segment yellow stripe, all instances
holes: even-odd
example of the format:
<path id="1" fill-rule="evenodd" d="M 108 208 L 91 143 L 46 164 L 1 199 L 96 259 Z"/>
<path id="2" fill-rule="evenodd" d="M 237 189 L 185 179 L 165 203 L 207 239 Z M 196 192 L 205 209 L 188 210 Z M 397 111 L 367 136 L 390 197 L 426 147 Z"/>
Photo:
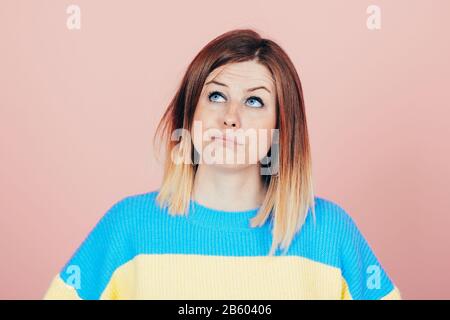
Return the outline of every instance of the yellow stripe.
<path id="1" fill-rule="evenodd" d="M 47 291 L 44 296 L 43 300 L 82 300 L 78 295 L 76 289 L 71 286 L 67 285 L 61 278 L 58 273 L 53 279 Z"/>
<path id="2" fill-rule="evenodd" d="M 342 299 L 343 285 L 340 269 L 301 257 L 295 256 L 278 256 L 274 257 L 264 256 L 253 257 L 209 256 L 199 255 L 153 254 L 151 255 L 140 255 L 118 268 L 114 273 L 108 285 L 100 297 L 104 299 L 250 299 Z"/>
<path id="3" fill-rule="evenodd" d="M 391 292 L 390 292 L 380 299 L 381 300 L 402 300 L 399 290 L 395 285 Z M 342 299 L 345 300 L 353 300 L 353 297 L 352 297 L 348 287 L 347 283 L 343 277 L 342 278 L 343 287 L 342 295 Z"/>
<path id="4" fill-rule="evenodd" d="M 383 300 L 401 300 L 401 294 L 399 290 L 395 285 L 394 287 L 391 291 L 391 292 L 386 295 L 381 299 Z"/>
<path id="5" fill-rule="evenodd" d="M 344 300 L 353 300 L 353 297 L 352 297 L 347 283 L 344 277 L 341 277 L 342 281 L 342 288 L 341 299 Z"/>

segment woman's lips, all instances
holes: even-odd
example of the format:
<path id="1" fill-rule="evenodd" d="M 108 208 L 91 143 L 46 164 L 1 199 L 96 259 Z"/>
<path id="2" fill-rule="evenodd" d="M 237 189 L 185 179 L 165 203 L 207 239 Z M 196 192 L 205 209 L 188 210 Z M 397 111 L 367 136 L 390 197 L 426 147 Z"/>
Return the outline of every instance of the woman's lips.
<path id="1" fill-rule="evenodd" d="M 230 142 L 234 144 L 241 145 L 244 143 L 239 143 L 237 140 L 237 139 L 230 138 L 217 136 L 213 136 L 212 139 L 217 140 L 221 140 L 225 142 L 229 141 Z"/>

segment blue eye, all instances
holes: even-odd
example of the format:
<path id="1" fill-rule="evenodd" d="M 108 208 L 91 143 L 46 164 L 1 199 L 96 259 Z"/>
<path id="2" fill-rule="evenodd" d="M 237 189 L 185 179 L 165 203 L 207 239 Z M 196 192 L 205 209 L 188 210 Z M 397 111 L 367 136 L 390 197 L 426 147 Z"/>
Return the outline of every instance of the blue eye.
<path id="1" fill-rule="evenodd" d="M 213 102 L 222 102 L 220 101 L 215 100 L 215 99 L 219 99 L 221 96 L 223 99 L 223 95 L 220 93 L 216 91 L 215 91 L 208 93 L 208 99 Z"/>
<path id="2" fill-rule="evenodd" d="M 252 107 L 260 108 L 264 106 L 264 104 L 260 98 L 256 97 L 251 97 L 246 101 L 251 101 L 253 102 L 251 106 Z M 256 106 L 255 104 L 256 102 Z"/>
<path id="3" fill-rule="evenodd" d="M 218 103 L 226 101 L 226 100 L 222 93 L 221 93 L 217 91 L 213 91 L 208 93 L 208 97 L 209 101 L 214 102 L 218 102 Z M 258 97 L 254 96 L 251 97 L 246 100 L 251 103 L 247 105 L 253 108 L 260 108 L 264 106 L 264 104 L 262 100 Z M 222 99 L 224 100 L 219 100 Z"/>

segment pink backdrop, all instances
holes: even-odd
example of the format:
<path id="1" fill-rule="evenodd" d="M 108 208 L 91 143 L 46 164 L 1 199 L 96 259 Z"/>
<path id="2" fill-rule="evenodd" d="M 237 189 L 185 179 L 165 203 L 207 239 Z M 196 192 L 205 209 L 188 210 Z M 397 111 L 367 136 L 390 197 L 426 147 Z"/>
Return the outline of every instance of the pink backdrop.
<path id="1" fill-rule="evenodd" d="M 450 72 L 449 1 L 373 0 L 331 1 L 225 1 L 221 4 L 208 1 L 94 1 L 32 1 L 2 0 L 0 6 L 0 287 L 0 299 L 41 299 L 52 278 L 107 209 L 122 196 L 154 190 L 160 184 L 162 166 L 154 160 L 150 142 L 158 122 L 191 59 L 212 38 L 231 29 L 249 27 L 278 42 L 289 54 L 297 67 L 303 84 L 312 145 L 316 193 L 340 204 L 352 215 L 387 271 L 406 298 L 450 298 L 450 196 L 450 104 L 449 76 Z M 66 8 L 73 3 L 81 8 L 81 30 L 68 30 Z M 381 30 L 368 30 L 366 9 L 373 3 L 381 8 Z"/>

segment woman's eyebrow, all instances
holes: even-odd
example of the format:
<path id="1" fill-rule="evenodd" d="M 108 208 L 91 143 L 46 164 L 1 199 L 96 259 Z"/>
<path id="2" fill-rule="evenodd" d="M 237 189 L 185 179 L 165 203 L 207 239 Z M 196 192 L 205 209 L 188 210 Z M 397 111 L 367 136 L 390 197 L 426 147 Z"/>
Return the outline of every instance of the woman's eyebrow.
<path id="1" fill-rule="evenodd" d="M 254 91 L 258 89 L 263 89 L 269 92 L 270 93 L 272 92 L 264 86 L 259 86 L 257 87 L 251 88 L 246 91 L 249 92 Z M 228 87 L 226 84 L 213 80 L 212 80 L 208 82 L 204 85 L 207 85 L 211 83 L 214 83 L 218 85 Z"/>

